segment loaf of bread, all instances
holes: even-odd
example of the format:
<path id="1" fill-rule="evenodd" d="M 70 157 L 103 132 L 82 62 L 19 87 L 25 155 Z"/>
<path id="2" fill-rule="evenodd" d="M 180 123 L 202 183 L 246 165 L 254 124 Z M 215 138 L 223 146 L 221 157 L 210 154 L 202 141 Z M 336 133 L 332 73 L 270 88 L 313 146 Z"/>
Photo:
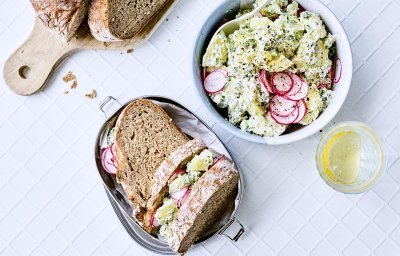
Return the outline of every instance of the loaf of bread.
<path id="1" fill-rule="evenodd" d="M 89 10 L 89 16 L 88 21 L 91 32 L 97 40 L 106 42 L 119 41 L 132 38 L 145 28 L 149 23 L 166 5 L 170 0 L 121 0 L 117 1 L 105 0 L 92 0 Z"/>
<path id="2" fill-rule="evenodd" d="M 89 0 L 30 0 L 38 18 L 43 22 L 45 26 L 65 40 L 69 42 L 75 34 L 85 17 L 87 13 L 89 5 Z"/>
<path id="3" fill-rule="evenodd" d="M 126 107 L 119 117 L 116 128 L 116 137 L 115 142 L 116 148 L 117 172 L 116 177 L 118 182 L 121 183 L 131 202 L 137 207 L 144 209 L 148 200 L 151 195 L 151 189 L 152 181 L 157 169 L 167 156 L 181 146 L 188 142 L 189 138 L 174 124 L 172 120 L 161 107 L 149 100 L 141 99 L 132 102 Z"/>

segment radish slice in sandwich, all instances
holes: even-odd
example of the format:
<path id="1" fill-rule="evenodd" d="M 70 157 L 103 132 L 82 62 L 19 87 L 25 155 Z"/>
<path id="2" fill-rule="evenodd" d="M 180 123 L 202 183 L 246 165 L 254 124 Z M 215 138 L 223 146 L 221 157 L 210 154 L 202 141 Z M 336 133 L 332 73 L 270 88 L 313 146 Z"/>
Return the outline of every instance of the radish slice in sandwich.
<path id="1" fill-rule="evenodd" d="M 116 174 L 117 169 L 114 163 L 115 161 L 115 160 L 112 153 L 111 152 L 111 148 L 107 148 L 105 149 L 104 149 L 101 155 L 101 161 L 104 168 L 108 173 L 112 174 Z"/>
<path id="2" fill-rule="evenodd" d="M 308 109 L 307 110 L 307 106 L 304 100 L 300 100 L 302 101 L 298 101 L 297 105 L 298 111 L 299 109 L 299 114 L 297 118 L 293 123 L 297 123 L 301 122 L 304 118 L 304 117 L 307 113 Z"/>
<path id="3" fill-rule="evenodd" d="M 275 93 L 282 96 L 289 92 L 292 88 L 294 83 L 292 78 L 289 74 L 283 73 L 277 73 L 271 76 L 272 89 L 273 88 Z"/>
<path id="4" fill-rule="evenodd" d="M 178 191 L 171 194 L 170 193 L 171 198 L 177 202 L 178 203 L 185 195 L 189 189 L 189 185 L 188 187 L 186 187 Z"/>
<path id="5" fill-rule="evenodd" d="M 188 188 L 186 191 L 186 192 L 183 197 L 179 200 L 178 201 L 177 203 L 178 207 L 181 207 L 189 195 L 191 191 L 191 187 L 190 186 L 186 188 Z"/>
<path id="6" fill-rule="evenodd" d="M 215 94 L 223 90 L 228 80 L 227 75 L 226 77 L 225 73 L 218 71 L 214 71 L 207 76 L 204 82 L 204 86 L 207 93 L 211 94 Z"/>
<path id="7" fill-rule="evenodd" d="M 279 116 L 283 117 L 288 116 L 295 110 L 296 106 L 296 102 L 285 98 L 280 96 L 274 96 L 271 101 L 270 104 L 270 108 L 271 112 L 278 116 Z"/>
<path id="8" fill-rule="evenodd" d="M 154 213 L 151 218 L 150 222 L 153 227 L 157 227 L 160 226 L 160 225 L 154 215 Z"/>
<path id="9" fill-rule="evenodd" d="M 272 111 L 270 111 L 271 116 L 273 120 L 279 124 L 284 125 L 289 125 L 294 123 L 298 118 L 299 114 L 299 110 L 296 105 L 294 110 L 287 116 L 280 116 L 276 114 Z"/>
<path id="10" fill-rule="evenodd" d="M 220 155 L 209 168 L 210 169 L 214 166 L 220 161 L 226 157 L 224 155 Z"/>

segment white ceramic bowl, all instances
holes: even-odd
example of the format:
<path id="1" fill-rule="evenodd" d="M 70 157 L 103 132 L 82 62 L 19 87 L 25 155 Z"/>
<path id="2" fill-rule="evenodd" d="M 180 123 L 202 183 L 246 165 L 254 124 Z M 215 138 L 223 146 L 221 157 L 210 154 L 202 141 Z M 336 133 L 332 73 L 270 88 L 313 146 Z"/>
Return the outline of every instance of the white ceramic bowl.
<path id="1" fill-rule="evenodd" d="M 229 132 L 241 138 L 252 142 L 275 145 L 282 144 L 286 144 L 298 141 L 313 135 L 326 126 L 335 116 L 341 108 L 347 96 L 351 83 L 353 66 L 351 49 L 348 38 L 341 24 L 334 14 L 323 4 L 317 0 L 298 0 L 299 4 L 309 11 L 320 14 L 322 18 L 327 26 L 329 31 L 337 37 L 337 57 L 342 61 L 342 76 L 340 81 L 334 87 L 335 96 L 325 111 L 320 115 L 318 119 L 311 124 L 300 129 L 287 134 L 271 138 L 266 138 L 245 132 L 227 121 L 213 104 L 204 89 L 201 79 L 201 59 L 208 45 L 213 32 L 224 17 L 232 17 L 237 13 L 240 2 L 239 0 L 232 1 L 228 0 L 223 3 L 211 14 L 202 28 L 194 49 L 193 70 L 197 90 L 203 103 L 216 121 Z"/>

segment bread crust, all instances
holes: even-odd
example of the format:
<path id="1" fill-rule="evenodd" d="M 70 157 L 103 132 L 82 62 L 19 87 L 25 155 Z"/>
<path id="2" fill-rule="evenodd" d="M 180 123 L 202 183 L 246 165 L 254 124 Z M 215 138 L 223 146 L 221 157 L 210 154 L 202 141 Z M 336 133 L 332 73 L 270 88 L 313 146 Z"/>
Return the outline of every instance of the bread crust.
<path id="1" fill-rule="evenodd" d="M 111 34 L 109 23 L 108 15 L 109 7 L 108 0 L 92 0 L 89 7 L 88 16 L 88 23 L 92 34 L 97 40 L 105 42 L 121 41 L 122 39 L 116 37 Z"/>
<path id="2" fill-rule="evenodd" d="M 172 120 L 161 107 L 149 100 L 141 99 L 132 102 L 125 108 L 118 119 L 116 129 L 116 141 L 115 139 L 117 168 L 116 179 L 123 187 L 128 196 L 129 200 L 133 203 L 135 207 L 139 207 L 140 211 L 138 211 L 140 217 L 146 206 L 147 200 L 150 198 L 151 192 L 150 184 L 158 167 L 151 169 L 149 167 L 159 166 L 164 159 L 163 154 L 169 155 L 173 150 L 172 149 L 183 145 L 189 140 L 172 121 Z M 163 131 L 156 131 L 160 135 L 156 137 L 147 137 L 151 135 L 150 131 L 146 129 L 146 124 L 161 122 L 163 126 Z M 144 112 L 143 111 L 153 114 L 159 120 L 151 120 L 146 118 L 130 120 L 128 116 Z M 127 137 L 126 129 L 134 129 L 135 138 L 131 138 Z M 136 155 L 128 155 L 127 148 L 134 150 Z M 149 152 L 142 151 L 143 148 L 148 148 Z M 146 139 L 146 146 L 144 143 L 143 139 Z"/>
<path id="3" fill-rule="evenodd" d="M 92 0 L 89 9 L 88 21 L 91 32 L 94 37 L 98 40 L 104 42 L 110 42 L 121 41 L 132 38 L 140 33 L 152 20 L 157 14 L 161 12 L 166 5 L 172 0 L 154 0 L 161 3 L 155 12 L 148 15 L 145 20 L 135 21 L 138 27 L 132 32 L 130 37 L 126 38 L 122 38 L 117 36 L 112 33 L 110 23 L 110 0 Z"/>
<path id="4" fill-rule="evenodd" d="M 184 253 L 189 249 L 188 242 L 191 245 L 199 239 L 202 234 L 195 234 L 194 241 L 188 241 L 188 237 L 193 235 L 194 230 L 193 227 L 204 212 L 207 207 L 220 207 L 224 208 L 228 204 L 227 200 L 233 200 L 234 192 L 236 192 L 239 177 L 237 171 L 229 161 L 225 159 L 222 159 L 212 167 L 195 183 L 189 196 L 185 201 L 174 218 L 172 225 L 172 231 L 173 235 L 168 242 L 170 246 L 175 252 Z M 219 191 L 226 188 L 225 194 L 222 194 L 222 201 L 223 205 L 210 205 L 210 199 Z M 222 216 L 213 214 L 213 220 L 209 218 L 209 225 L 213 225 Z M 218 209 L 220 213 L 224 212 L 224 209 Z"/>
<path id="5" fill-rule="evenodd" d="M 89 0 L 30 0 L 38 18 L 42 21 L 44 25 L 54 33 L 63 38 L 68 42 L 75 34 L 86 15 L 88 8 L 89 4 Z"/>

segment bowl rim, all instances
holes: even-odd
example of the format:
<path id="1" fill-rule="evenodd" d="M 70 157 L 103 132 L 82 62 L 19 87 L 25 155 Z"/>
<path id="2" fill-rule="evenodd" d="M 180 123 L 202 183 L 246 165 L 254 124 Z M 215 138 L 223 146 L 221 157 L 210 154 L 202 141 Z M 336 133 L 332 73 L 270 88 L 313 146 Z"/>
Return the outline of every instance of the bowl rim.
<path id="1" fill-rule="evenodd" d="M 245 140 L 259 144 L 276 145 L 290 144 L 307 138 L 315 134 L 328 125 L 335 117 L 339 112 L 344 104 L 349 92 L 351 84 L 353 72 L 353 60 L 352 51 L 348 36 L 341 23 L 337 17 L 326 5 L 319 1 L 315 0 L 297 0 L 302 6 L 304 2 L 313 4 L 313 9 L 321 10 L 318 13 L 322 18 L 328 29 L 334 27 L 337 31 L 336 35 L 340 35 L 341 39 L 341 44 L 346 53 L 339 58 L 345 57 L 348 65 L 344 70 L 348 70 L 347 79 L 347 83 L 339 83 L 342 88 L 340 93 L 335 98 L 335 107 L 331 102 L 321 115 L 311 124 L 291 133 L 274 137 L 264 137 L 246 132 L 231 123 L 218 112 L 211 102 L 208 95 L 205 93 L 201 79 L 201 75 L 198 71 L 202 50 L 201 44 L 204 30 L 210 25 L 210 20 L 214 19 L 216 11 L 223 9 L 227 11 L 226 7 L 230 1 L 225 0 L 214 9 L 200 28 L 200 32 L 195 42 L 193 54 L 192 73 L 194 77 L 197 92 L 208 111 L 215 121 L 227 131 L 233 135 Z M 330 23 L 335 24 L 330 26 L 325 23 L 329 16 Z M 329 116 L 323 114 L 328 110 L 330 111 Z"/>

